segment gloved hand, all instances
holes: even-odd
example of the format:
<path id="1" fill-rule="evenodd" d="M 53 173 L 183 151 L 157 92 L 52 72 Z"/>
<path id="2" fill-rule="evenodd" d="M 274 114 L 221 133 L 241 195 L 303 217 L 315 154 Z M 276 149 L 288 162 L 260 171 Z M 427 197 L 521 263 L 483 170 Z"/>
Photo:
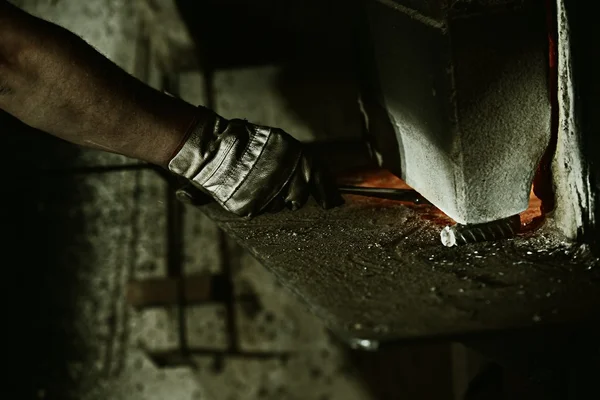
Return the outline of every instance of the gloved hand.
<path id="1" fill-rule="evenodd" d="M 286 207 L 295 210 L 304 205 L 311 194 L 324 209 L 342 204 L 343 200 L 338 192 L 334 182 L 316 163 L 314 159 L 308 155 L 301 143 L 280 129 L 259 126 L 240 119 L 228 120 L 205 108 L 199 107 L 197 117 L 186 140 L 181 148 L 169 163 L 169 171 L 188 179 L 192 185 L 207 194 L 227 210 L 241 216 L 253 216 L 265 211 L 276 212 Z M 193 190 L 183 188 L 178 191 L 178 198 L 197 204 L 201 202 Z"/>

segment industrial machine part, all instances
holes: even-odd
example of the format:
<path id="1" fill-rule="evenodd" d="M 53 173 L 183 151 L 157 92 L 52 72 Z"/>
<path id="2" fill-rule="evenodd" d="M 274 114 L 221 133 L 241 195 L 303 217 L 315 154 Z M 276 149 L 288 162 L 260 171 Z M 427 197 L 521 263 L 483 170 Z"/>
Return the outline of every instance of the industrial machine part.
<path id="1" fill-rule="evenodd" d="M 340 193 L 380 198 L 384 199 L 408 202 L 419 204 L 430 204 L 427 200 L 414 190 L 410 189 L 392 188 L 368 187 L 347 185 L 343 185 L 339 187 Z"/>
<path id="2" fill-rule="evenodd" d="M 372 85 L 365 90 L 363 105 L 374 147 L 382 165 L 404 179 L 407 183 L 458 223 L 463 224 L 481 224 L 518 214 L 527 208 L 534 173 L 550 139 L 551 108 L 549 99 L 548 58 L 548 40 L 544 2 L 535 0 L 508 1 L 388 0 L 367 1 L 370 42 L 368 50 L 375 61 L 369 70 Z"/>
<path id="3" fill-rule="evenodd" d="M 515 215 L 510 217 L 503 219 L 480 224 L 471 224 L 467 225 L 459 224 L 444 227 L 439 235 L 443 246 L 450 247 L 471 243 L 496 240 L 512 237 L 520 232 L 521 220 L 519 215 Z M 347 194 L 378 198 L 418 204 L 423 204 L 432 205 L 429 202 L 413 189 L 371 187 L 343 185 L 338 188 L 342 194 Z"/>
<path id="4" fill-rule="evenodd" d="M 496 240 L 511 237 L 519 232 L 520 224 L 520 218 L 518 214 L 504 219 L 481 224 L 466 225 L 458 224 L 451 226 L 446 226 L 441 232 L 441 241 L 444 246 L 449 247 L 477 242 Z"/>

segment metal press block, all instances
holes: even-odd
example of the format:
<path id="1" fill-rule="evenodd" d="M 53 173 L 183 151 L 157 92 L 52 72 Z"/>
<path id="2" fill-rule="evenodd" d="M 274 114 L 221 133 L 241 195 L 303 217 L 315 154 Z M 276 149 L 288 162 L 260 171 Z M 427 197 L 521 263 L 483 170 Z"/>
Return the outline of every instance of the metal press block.
<path id="1" fill-rule="evenodd" d="M 421 194 L 457 222 L 463 224 L 478 224 L 506 218 L 521 212 L 527 208 L 534 172 L 550 140 L 550 111 L 548 69 L 548 44 L 544 1 L 528 1 L 373 0 L 367 3 L 370 35 L 370 52 L 374 61 L 370 73 L 371 86 L 363 100 L 370 134 L 382 165 L 401 177 Z"/>

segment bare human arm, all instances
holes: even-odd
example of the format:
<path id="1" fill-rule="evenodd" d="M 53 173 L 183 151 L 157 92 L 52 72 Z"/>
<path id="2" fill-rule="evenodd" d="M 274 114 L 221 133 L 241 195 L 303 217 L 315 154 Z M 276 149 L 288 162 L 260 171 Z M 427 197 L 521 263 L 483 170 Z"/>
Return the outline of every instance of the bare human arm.
<path id="1" fill-rule="evenodd" d="M 333 182 L 315 162 L 301 143 L 280 129 L 255 125 L 244 120 L 228 120 L 203 107 L 196 107 L 150 88 L 122 70 L 73 33 L 28 14 L 4 1 L 0 0 L 0 108 L 33 127 L 73 143 L 116 153 L 157 164 L 186 179 L 193 186 L 211 197 L 227 210 L 242 216 L 251 216 L 266 211 L 278 211 L 285 207 L 296 209 L 302 206 L 311 195 L 325 208 L 341 204 L 342 200 Z"/>
<path id="2" fill-rule="evenodd" d="M 73 143 L 116 153 L 150 162 L 165 167 L 180 145 L 196 111 L 195 107 L 180 100 L 154 90 L 125 72 L 95 50 L 82 39 L 65 29 L 30 15 L 5 1 L 0 0 L 0 108 L 29 125 Z"/>

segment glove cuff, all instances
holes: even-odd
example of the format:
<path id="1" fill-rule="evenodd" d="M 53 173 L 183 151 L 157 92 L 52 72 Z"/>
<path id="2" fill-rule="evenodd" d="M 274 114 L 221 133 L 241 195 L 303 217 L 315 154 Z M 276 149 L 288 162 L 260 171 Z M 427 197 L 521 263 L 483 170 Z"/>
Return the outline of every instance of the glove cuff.
<path id="1" fill-rule="evenodd" d="M 299 142 L 277 129 L 255 125 L 239 119 L 226 120 L 210 110 L 199 106 L 199 115 L 187 138 L 181 148 L 169 163 L 168 167 L 170 171 L 187 179 L 195 186 L 211 196 L 226 209 L 241 215 L 246 215 L 260 211 L 281 189 L 287 182 L 302 155 Z"/>
<path id="2" fill-rule="evenodd" d="M 208 155 L 202 148 L 207 146 L 202 144 L 208 142 L 212 139 L 206 135 L 213 136 L 206 132 L 211 123 L 217 127 L 223 119 L 213 112 L 201 106 L 199 106 L 195 115 L 179 147 L 175 152 L 168 165 L 168 169 L 175 174 L 191 179 L 204 163 Z"/>

